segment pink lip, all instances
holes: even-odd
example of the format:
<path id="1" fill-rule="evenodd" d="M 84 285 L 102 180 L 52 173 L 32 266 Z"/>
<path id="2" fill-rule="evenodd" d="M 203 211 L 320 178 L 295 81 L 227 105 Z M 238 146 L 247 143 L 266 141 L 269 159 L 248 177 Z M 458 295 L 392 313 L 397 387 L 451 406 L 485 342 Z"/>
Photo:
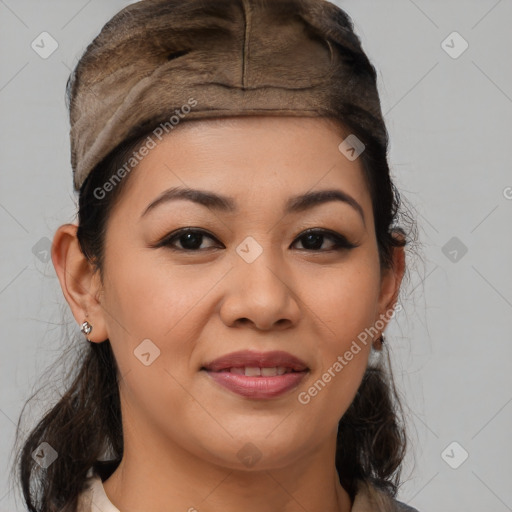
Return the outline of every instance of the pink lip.
<path id="1" fill-rule="evenodd" d="M 205 370 L 216 372 L 234 367 L 276 367 L 280 366 L 288 368 L 298 372 L 306 370 L 307 366 L 302 360 L 284 351 L 259 352 L 247 350 L 227 354 L 204 365 Z"/>
<path id="2" fill-rule="evenodd" d="M 281 395 L 297 386 L 307 373 L 308 367 L 303 361 L 284 351 L 260 352 L 246 350 L 232 353 L 217 359 L 207 364 L 203 368 L 214 381 L 229 390 L 242 396 L 257 399 L 267 399 Z M 293 372 L 274 376 L 247 376 L 229 372 L 230 368 L 239 368 L 242 367 L 283 367 L 293 370 Z"/>
<path id="3" fill-rule="evenodd" d="M 297 372 L 268 377 L 259 376 L 255 377 L 234 374 L 227 371 L 215 372 L 206 371 L 209 376 L 222 386 L 239 395 L 256 399 L 266 399 L 278 396 L 296 387 L 306 374 L 306 372 Z"/>

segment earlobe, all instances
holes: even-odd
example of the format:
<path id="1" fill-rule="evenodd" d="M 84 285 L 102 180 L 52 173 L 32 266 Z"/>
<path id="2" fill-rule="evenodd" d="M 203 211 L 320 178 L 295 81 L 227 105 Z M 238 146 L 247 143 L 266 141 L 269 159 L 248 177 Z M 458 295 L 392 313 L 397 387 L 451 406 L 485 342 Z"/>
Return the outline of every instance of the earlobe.
<path id="1" fill-rule="evenodd" d="M 87 337 L 90 341 L 99 342 L 108 338 L 105 322 L 105 315 L 102 305 L 98 299 L 101 294 L 101 284 L 99 275 L 94 266 L 86 257 L 81 250 L 76 234 L 78 226 L 74 224 L 66 224 L 59 227 L 54 236 L 51 256 L 61 287 L 64 296 L 70 307 L 77 324 L 81 326 L 86 319 L 94 328 Z"/>

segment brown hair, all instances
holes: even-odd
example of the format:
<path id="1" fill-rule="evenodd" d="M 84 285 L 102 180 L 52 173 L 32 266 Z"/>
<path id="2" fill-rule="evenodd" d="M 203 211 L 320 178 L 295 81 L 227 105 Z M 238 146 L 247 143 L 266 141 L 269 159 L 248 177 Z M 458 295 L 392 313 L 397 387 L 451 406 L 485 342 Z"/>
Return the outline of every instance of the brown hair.
<path id="1" fill-rule="evenodd" d="M 70 338 L 76 358 L 67 377 L 69 383 L 65 392 L 27 436 L 15 462 L 26 504 L 30 512 L 75 512 L 79 495 L 84 489 L 87 472 L 91 468 L 105 480 L 117 467 L 123 457 L 123 437 L 119 389 L 119 373 L 109 340 L 102 343 L 86 343 L 80 335 Z M 353 402 L 339 422 L 336 466 L 341 483 L 353 499 L 360 479 L 379 488 L 394 497 L 400 483 L 401 466 L 407 446 L 403 411 L 397 390 L 394 384 L 390 364 L 386 368 L 381 357 L 378 365 L 367 369 Z M 360 158 L 372 201 L 377 242 L 382 269 L 391 266 L 393 250 L 415 241 L 415 225 L 409 214 L 403 211 L 400 196 L 391 179 L 387 160 L 388 136 L 383 120 L 359 108 L 355 110 L 350 104 L 339 105 L 336 121 L 344 128 L 348 128 L 367 146 Z M 99 272 L 103 282 L 104 242 L 108 219 L 123 190 L 127 177 L 100 199 L 93 192 L 108 181 L 141 144 L 151 130 L 144 126 L 138 132 L 120 145 L 98 164 L 79 190 L 77 237 L 82 251 Z M 349 17 L 340 10 L 350 43 L 353 73 L 366 74 L 376 90 L 376 72 L 363 50 Z M 48 443 L 59 455 L 47 469 L 40 468 L 31 455 L 42 442 Z M 73 75 L 68 82 L 68 107 L 74 100 Z M 382 348 L 389 364 L 388 347 L 386 342 Z M 407 232 L 397 225 L 409 224 Z M 17 441 L 20 434 L 20 422 L 18 422 Z"/>

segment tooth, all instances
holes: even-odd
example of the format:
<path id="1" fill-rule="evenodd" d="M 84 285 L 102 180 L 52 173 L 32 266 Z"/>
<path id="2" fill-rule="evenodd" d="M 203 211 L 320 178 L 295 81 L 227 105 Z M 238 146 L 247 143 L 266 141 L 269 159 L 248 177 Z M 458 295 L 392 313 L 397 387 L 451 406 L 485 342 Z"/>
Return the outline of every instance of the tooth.
<path id="1" fill-rule="evenodd" d="M 286 368 L 284 367 L 277 367 L 277 375 L 282 375 L 286 372 Z"/>
<path id="2" fill-rule="evenodd" d="M 245 367 L 245 376 L 260 376 L 261 374 L 261 369 L 258 367 Z"/>
<path id="3" fill-rule="evenodd" d="M 261 375 L 264 376 L 276 376 L 277 374 L 277 368 L 275 367 L 271 367 L 267 368 L 261 368 Z"/>
<path id="4" fill-rule="evenodd" d="M 232 367 L 230 370 L 230 372 L 235 374 L 244 375 L 245 373 L 244 368 L 240 367 Z"/>

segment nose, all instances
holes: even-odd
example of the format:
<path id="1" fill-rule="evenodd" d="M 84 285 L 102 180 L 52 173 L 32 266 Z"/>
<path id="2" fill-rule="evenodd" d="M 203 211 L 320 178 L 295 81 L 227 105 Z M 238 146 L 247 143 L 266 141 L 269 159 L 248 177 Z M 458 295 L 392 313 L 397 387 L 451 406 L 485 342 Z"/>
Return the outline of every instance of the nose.
<path id="1" fill-rule="evenodd" d="M 220 309 L 220 317 L 226 325 L 232 327 L 248 326 L 260 330 L 282 330 L 290 328 L 297 324 L 301 315 L 299 300 L 295 292 L 295 288 L 291 272 L 285 268 L 285 263 L 272 256 L 270 249 L 265 249 L 256 260 L 249 263 L 235 253 L 234 267 L 227 277 L 225 296 Z"/>

